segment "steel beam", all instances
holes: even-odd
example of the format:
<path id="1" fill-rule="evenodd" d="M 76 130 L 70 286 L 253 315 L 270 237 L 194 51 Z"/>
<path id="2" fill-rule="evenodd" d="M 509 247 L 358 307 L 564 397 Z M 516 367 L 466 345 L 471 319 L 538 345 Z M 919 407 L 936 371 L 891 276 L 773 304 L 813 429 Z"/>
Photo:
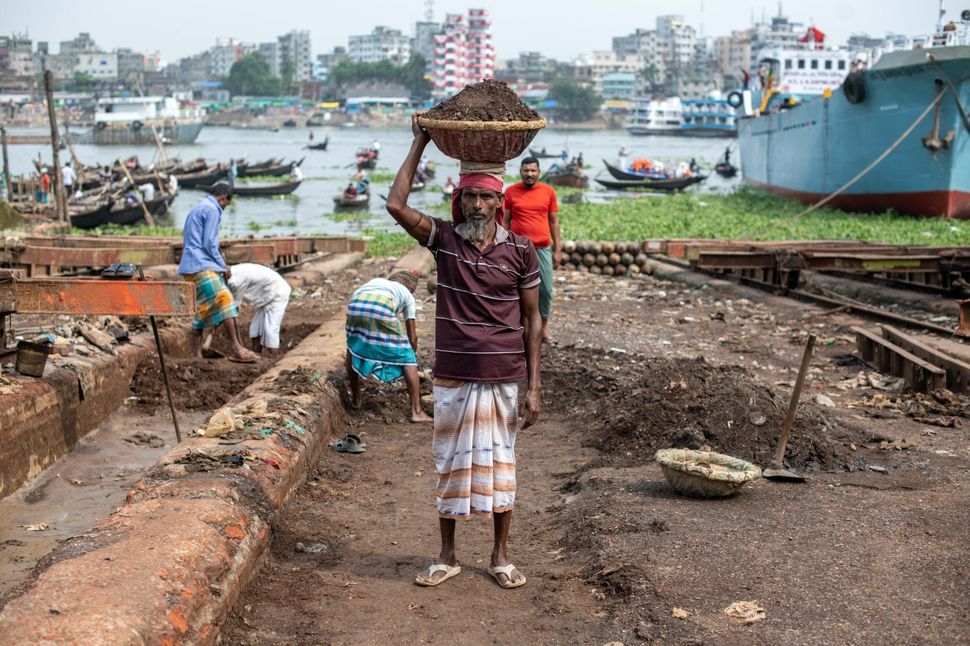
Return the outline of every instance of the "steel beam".
<path id="1" fill-rule="evenodd" d="M 173 250 L 170 246 L 98 248 L 78 248 L 29 245 L 19 256 L 18 263 L 30 265 L 44 265 L 64 267 L 105 267 L 114 263 L 127 263 L 139 265 L 150 265 L 171 264 L 175 262 Z"/>
<path id="2" fill-rule="evenodd" d="M 858 254 L 838 253 L 821 253 L 810 251 L 800 251 L 805 268 L 822 271 L 829 269 L 843 271 L 896 272 L 941 272 L 941 258 L 937 255 Z"/>
<path id="3" fill-rule="evenodd" d="M 907 334 L 889 325 L 881 325 L 882 335 L 889 341 L 922 359 L 946 371 L 947 379 L 947 387 L 953 392 L 966 392 L 970 386 L 970 365 L 960 360 L 924 343 L 917 338 Z"/>
<path id="4" fill-rule="evenodd" d="M 882 372 L 898 377 L 903 377 L 907 385 L 920 392 L 926 392 L 947 387 L 947 375 L 946 371 L 923 360 L 899 346 L 871 331 L 858 327 L 850 328 L 856 335 L 857 347 L 864 361 Z"/>
<path id="5" fill-rule="evenodd" d="M 163 281 L 129 281 L 78 279 L 25 279 L 0 282 L 0 311 L 23 313 L 81 315 L 172 316 L 186 316 L 195 312 L 195 286 L 189 282 Z"/>

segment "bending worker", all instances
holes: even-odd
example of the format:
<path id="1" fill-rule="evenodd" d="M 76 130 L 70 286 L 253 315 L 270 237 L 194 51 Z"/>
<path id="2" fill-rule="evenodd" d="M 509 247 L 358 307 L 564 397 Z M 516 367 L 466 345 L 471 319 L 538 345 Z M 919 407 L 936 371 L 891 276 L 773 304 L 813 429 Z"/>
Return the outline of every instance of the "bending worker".
<path id="1" fill-rule="evenodd" d="M 266 266 L 253 263 L 243 263 L 232 266 L 228 284 L 237 301 L 246 301 L 256 308 L 249 329 L 252 349 L 259 354 L 266 348 L 268 354 L 274 354 L 280 347 L 280 329 L 292 290 L 290 286 L 278 272 Z"/>
<path id="2" fill-rule="evenodd" d="M 346 365 L 354 409 L 362 404 L 361 380 L 372 376 L 382 382 L 391 382 L 404 377 L 410 398 L 412 422 L 429 422 L 433 419 L 425 413 L 421 406 L 416 354 L 418 340 L 416 328 L 416 305 L 413 295 L 418 283 L 417 273 L 399 271 L 386 278 L 374 278 L 355 291 L 348 306 L 346 325 L 347 350 Z M 399 315 L 404 317 L 404 327 L 400 323 Z"/>

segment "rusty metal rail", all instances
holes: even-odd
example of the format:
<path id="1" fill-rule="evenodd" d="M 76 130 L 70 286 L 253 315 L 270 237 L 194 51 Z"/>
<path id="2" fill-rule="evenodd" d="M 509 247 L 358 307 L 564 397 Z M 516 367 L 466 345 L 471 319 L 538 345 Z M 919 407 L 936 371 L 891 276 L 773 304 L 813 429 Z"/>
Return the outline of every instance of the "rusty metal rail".
<path id="1" fill-rule="evenodd" d="M 33 237 L 0 245 L 0 267 L 21 270 L 30 277 L 76 274 L 97 270 L 115 263 L 129 263 L 143 266 L 177 264 L 181 257 L 182 242 L 180 238 L 138 236 L 122 237 L 59 236 L 49 238 Z M 325 254 L 366 250 L 366 241 L 342 237 L 225 238 L 221 243 L 221 250 L 227 263 L 253 262 L 283 268 L 295 266 L 305 259 Z"/>
<path id="2" fill-rule="evenodd" d="M 8 279 L 0 282 L 0 316 L 11 313 L 87 315 L 164 316 L 186 316 L 194 313 L 195 286 L 191 283 L 182 281 L 121 281 L 90 279 Z"/>

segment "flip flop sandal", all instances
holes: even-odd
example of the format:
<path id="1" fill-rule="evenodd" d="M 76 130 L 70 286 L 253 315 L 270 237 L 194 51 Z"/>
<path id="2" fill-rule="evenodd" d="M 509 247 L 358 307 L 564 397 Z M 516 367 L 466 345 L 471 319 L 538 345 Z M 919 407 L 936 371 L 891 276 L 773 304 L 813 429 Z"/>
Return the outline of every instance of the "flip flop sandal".
<path id="1" fill-rule="evenodd" d="M 516 582 L 512 581 L 511 575 L 517 568 L 512 564 L 506 564 L 508 565 L 501 566 L 489 567 L 487 571 L 496 581 L 501 588 L 506 589 L 511 589 L 523 586 L 527 580 L 524 575 L 520 581 Z M 498 574 L 504 574 L 508 579 L 508 581 L 504 583 L 498 579 Z"/>
<path id="2" fill-rule="evenodd" d="M 365 452 L 367 446 L 359 436 L 349 433 L 343 437 L 343 438 L 330 446 L 339 452 L 357 454 Z"/>
<path id="3" fill-rule="evenodd" d="M 226 358 L 231 362 L 248 364 L 252 364 L 257 363 L 258 357 L 254 355 L 255 356 L 245 358 L 233 356 L 227 356 Z"/>
<path id="4" fill-rule="evenodd" d="M 461 571 L 461 566 L 450 566 L 446 564 L 432 564 L 428 569 L 426 574 L 422 573 L 416 577 L 415 582 L 417 585 L 425 587 L 434 587 L 459 574 Z M 437 572 L 445 572 L 445 575 L 441 578 L 433 581 L 432 578 Z"/>

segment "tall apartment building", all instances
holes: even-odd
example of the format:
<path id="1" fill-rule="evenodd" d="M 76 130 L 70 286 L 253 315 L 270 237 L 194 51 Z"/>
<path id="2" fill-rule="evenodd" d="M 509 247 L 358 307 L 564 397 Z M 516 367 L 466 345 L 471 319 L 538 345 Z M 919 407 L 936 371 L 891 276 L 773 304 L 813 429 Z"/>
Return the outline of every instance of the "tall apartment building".
<path id="1" fill-rule="evenodd" d="M 801 46 L 798 41 L 805 33 L 804 25 L 798 23 L 790 22 L 787 17 L 780 13 L 767 22 L 759 22 L 749 29 L 732 31 L 730 36 L 716 38 L 714 55 L 723 74 L 740 77 L 741 70 L 748 70 L 753 75 L 758 66 L 762 50 L 769 47 L 797 48 Z"/>
<path id="2" fill-rule="evenodd" d="M 309 81 L 312 76 L 312 58 L 310 34 L 308 30 L 293 30 L 286 34 L 278 37 L 280 65 L 282 70 L 283 61 L 289 60 L 293 73 L 292 80 L 298 82 Z"/>
<path id="3" fill-rule="evenodd" d="M 435 98 L 443 98 L 456 94 L 468 84 L 487 78 L 493 78 L 495 69 L 495 52 L 491 40 L 491 24 L 486 9 L 469 9 L 467 17 L 461 14 L 447 14 L 441 30 L 435 37 L 434 63 L 432 67 L 433 85 L 432 93 Z"/>
<path id="4" fill-rule="evenodd" d="M 682 68 L 690 65 L 694 62 L 696 33 L 693 27 L 685 22 L 683 16 L 677 15 L 663 15 L 657 17 L 656 22 L 657 37 L 663 52 L 664 61 L 667 67 Z"/>
<path id="5" fill-rule="evenodd" d="M 35 72 L 35 63 L 32 48 L 32 40 L 26 35 L 15 34 L 10 36 L 0 36 L 0 75 L 7 76 L 32 76 Z"/>
<path id="6" fill-rule="evenodd" d="M 659 83 L 664 81 L 666 76 L 666 63 L 667 55 L 666 42 L 662 42 L 657 30 L 650 30 L 638 28 L 631 35 L 614 37 L 612 50 L 620 58 L 638 57 L 643 60 L 643 66 L 642 74 L 645 80 L 650 83 Z"/>
<path id="7" fill-rule="evenodd" d="M 398 65 L 406 64 L 410 58 L 411 46 L 411 39 L 399 30 L 388 28 L 384 26 L 376 26 L 370 34 L 356 35 L 349 36 L 347 53 L 350 59 L 356 62 L 374 63 L 386 60 Z"/>
<path id="8" fill-rule="evenodd" d="M 267 63 L 271 73 L 275 76 L 280 76 L 281 70 L 281 62 L 280 47 L 278 42 L 259 43 L 256 51 L 260 54 Z"/>
<path id="9" fill-rule="evenodd" d="M 227 77 L 230 73 L 232 65 L 238 60 L 238 47 L 239 43 L 234 38 L 218 37 L 215 44 L 210 50 L 211 56 L 211 75 L 218 78 Z"/>
<path id="10" fill-rule="evenodd" d="M 431 72 L 434 60 L 434 37 L 441 29 L 441 23 L 430 21 L 419 21 L 415 23 L 415 35 L 411 42 L 411 49 L 412 53 L 421 55 L 426 62 L 426 71 Z"/>

